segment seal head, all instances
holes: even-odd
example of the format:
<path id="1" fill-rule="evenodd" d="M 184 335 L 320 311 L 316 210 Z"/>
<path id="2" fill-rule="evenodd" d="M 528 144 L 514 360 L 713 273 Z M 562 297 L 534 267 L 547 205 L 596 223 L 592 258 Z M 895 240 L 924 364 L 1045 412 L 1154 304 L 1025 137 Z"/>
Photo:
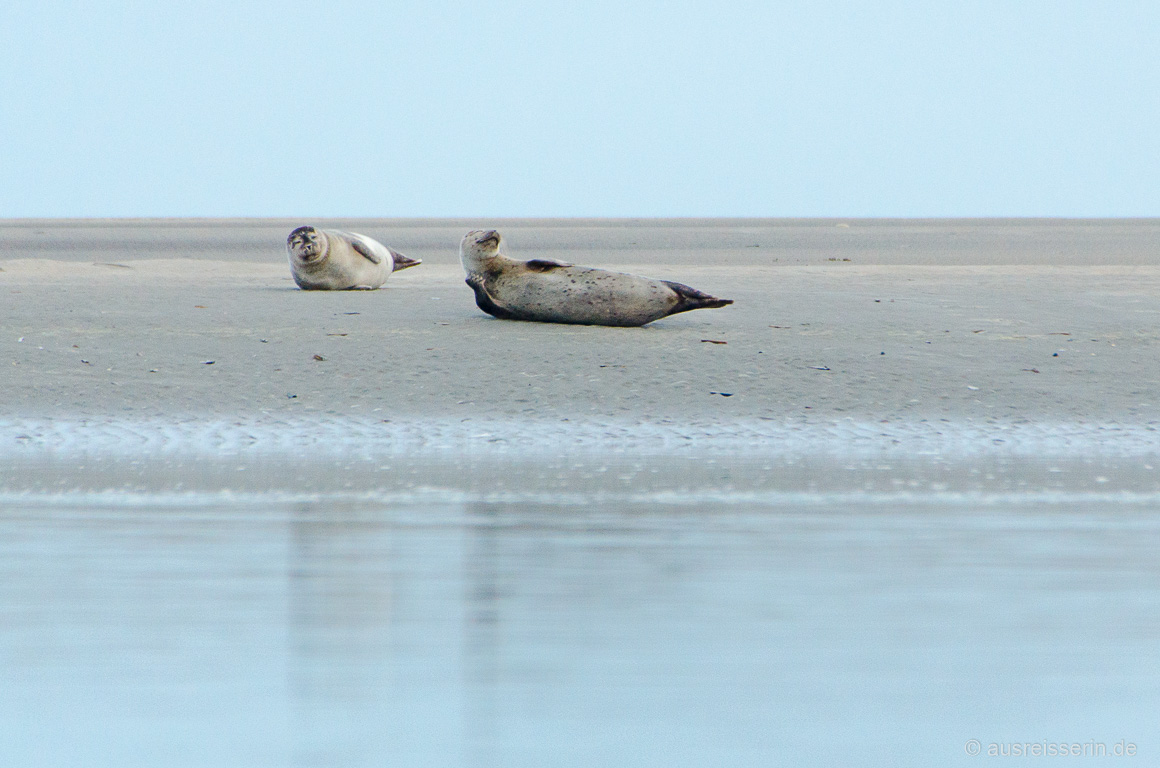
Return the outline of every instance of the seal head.
<path id="1" fill-rule="evenodd" d="M 500 256 L 500 249 L 502 245 L 502 237 L 497 230 L 475 230 L 468 233 L 461 242 L 460 255 L 465 271 L 469 274 L 486 271 L 489 264 L 493 263 L 496 258 Z"/>
<path id="2" fill-rule="evenodd" d="M 287 248 L 291 257 L 304 265 L 321 263 L 328 256 L 329 246 L 327 237 L 313 226 L 301 226 L 291 232 L 287 241 Z"/>

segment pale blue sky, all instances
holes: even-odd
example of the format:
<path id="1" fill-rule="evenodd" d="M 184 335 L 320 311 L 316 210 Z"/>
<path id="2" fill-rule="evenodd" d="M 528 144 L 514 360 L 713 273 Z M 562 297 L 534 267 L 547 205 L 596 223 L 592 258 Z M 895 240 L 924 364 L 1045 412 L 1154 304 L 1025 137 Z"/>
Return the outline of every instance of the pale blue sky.
<path id="1" fill-rule="evenodd" d="M 697 2 L 633 0 L 610 2 L 140 2 L 96 3 L 8 0 L 0 12 L 6 38 L 0 50 L 0 217 L 39 216 L 1160 216 L 1160 2 L 835 2 Z"/>

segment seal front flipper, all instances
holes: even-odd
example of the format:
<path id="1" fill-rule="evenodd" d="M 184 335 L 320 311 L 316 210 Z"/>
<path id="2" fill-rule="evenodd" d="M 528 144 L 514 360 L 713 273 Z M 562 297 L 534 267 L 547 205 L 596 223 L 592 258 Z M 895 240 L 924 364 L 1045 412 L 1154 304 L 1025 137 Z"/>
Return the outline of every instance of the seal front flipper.
<path id="1" fill-rule="evenodd" d="M 678 303 L 670 310 L 669 315 L 675 314 L 702 308 L 719 308 L 734 303 L 733 300 L 718 298 L 683 284 L 669 281 L 661 281 L 678 295 Z"/>
<path id="2" fill-rule="evenodd" d="M 377 265 L 382 263 L 381 258 L 376 254 L 364 243 L 359 239 L 355 237 L 350 237 L 350 244 L 355 251 L 372 262 Z"/>
<path id="3" fill-rule="evenodd" d="M 555 269 L 573 266 L 572 264 L 563 262 L 556 260 L 536 259 L 525 262 L 526 266 L 533 271 L 542 272 L 546 272 Z"/>
<path id="4" fill-rule="evenodd" d="M 516 314 L 497 304 L 492 298 L 485 287 L 483 278 L 476 274 L 467 278 L 466 282 L 474 291 L 477 306 L 483 311 L 500 319 L 520 319 Z"/>
<path id="5" fill-rule="evenodd" d="M 397 271 L 418 265 L 422 263 L 422 259 L 413 259 L 388 248 L 392 256 L 393 262 L 393 271 Z"/>

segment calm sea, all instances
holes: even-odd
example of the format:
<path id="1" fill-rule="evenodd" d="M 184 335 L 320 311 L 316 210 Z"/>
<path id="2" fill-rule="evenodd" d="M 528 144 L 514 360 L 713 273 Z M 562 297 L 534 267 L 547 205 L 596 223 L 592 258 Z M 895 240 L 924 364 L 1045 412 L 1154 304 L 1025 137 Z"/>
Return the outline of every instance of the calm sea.
<path id="1" fill-rule="evenodd" d="M 1138 451 L 1117 458 L 893 455 L 823 456 L 716 454 L 531 458 L 468 451 L 460 460 L 249 454 L 214 461 L 173 451 L 165 455 L 49 450 L 7 454 L 0 518 L 0 766 L 496 766 L 916 766 L 993 764 L 992 749 L 1007 763 L 1156 765 L 1160 683 L 1160 500 L 1149 455 Z"/>

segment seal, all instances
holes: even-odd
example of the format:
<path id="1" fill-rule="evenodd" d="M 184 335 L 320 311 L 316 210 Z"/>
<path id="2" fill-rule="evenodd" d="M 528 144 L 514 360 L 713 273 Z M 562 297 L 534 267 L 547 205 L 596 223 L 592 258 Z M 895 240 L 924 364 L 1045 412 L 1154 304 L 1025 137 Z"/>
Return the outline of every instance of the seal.
<path id="1" fill-rule="evenodd" d="M 679 283 L 541 259 L 520 262 L 501 253 L 502 239 L 496 230 L 476 230 L 468 233 L 461 242 L 460 255 L 467 277 L 466 283 L 474 290 L 477 307 L 496 318 L 560 323 L 636 327 L 670 315 L 702 308 L 717 308 L 732 304 L 732 300 L 718 298 Z"/>
<path id="2" fill-rule="evenodd" d="M 305 290 L 345 290 L 360 289 L 369 290 L 381 287 L 393 272 L 420 264 L 422 260 L 409 258 L 364 235 L 303 225 L 292 231 L 287 239 L 287 251 L 293 277 L 298 286 Z"/>

